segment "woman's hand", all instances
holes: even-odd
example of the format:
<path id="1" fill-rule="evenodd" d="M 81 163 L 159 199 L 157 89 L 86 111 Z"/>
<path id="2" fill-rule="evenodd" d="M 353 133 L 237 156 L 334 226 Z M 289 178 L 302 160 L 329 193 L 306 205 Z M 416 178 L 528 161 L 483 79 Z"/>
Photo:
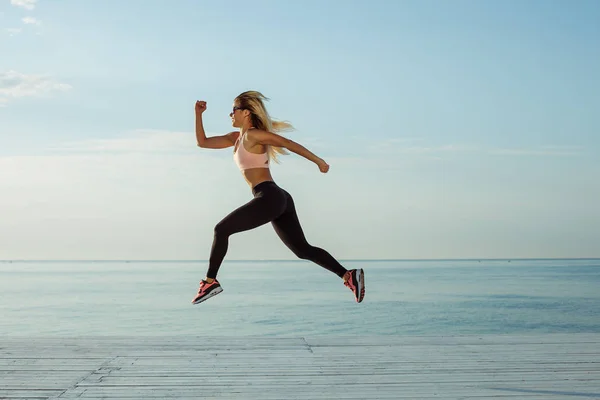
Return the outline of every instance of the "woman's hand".
<path id="1" fill-rule="evenodd" d="M 327 173 L 329 169 L 329 165 L 324 161 L 325 160 L 319 159 L 317 163 L 317 164 L 319 168 L 322 173 Z"/>
<path id="2" fill-rule="evenodd" d="M 197 115 L 201 115 L 206 109 L 207 108 L 207 104 L 206 101 L 196 101 L 195 106 L 195 112 Z"/>

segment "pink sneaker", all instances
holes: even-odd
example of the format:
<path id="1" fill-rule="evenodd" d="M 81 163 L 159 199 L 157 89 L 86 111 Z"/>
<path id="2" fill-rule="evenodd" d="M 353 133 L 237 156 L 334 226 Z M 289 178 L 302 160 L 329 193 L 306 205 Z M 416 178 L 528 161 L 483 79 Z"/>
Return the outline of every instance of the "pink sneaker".
<path id="1" fill-rule="evenodd" d="M 343 284 L 353 291 L 355 297 L 357 302 L 359 303 L 363 301 L 365 293 L 365 284 L 364 273 L 363 269 L 355 269 L 351 270 L 348 270 L 344 276 L 344 279 L 348 278 Z"/>
<path id="2" fill-rule="evenodd" d="M 219 283 L 216 279 L 212 281 L 214 282 L 209 283 L 204 280 L 200 281 L 200 286 L 197 294 L 192 301 L 193 304 L 197 304 L 202 302 L 224 291 Z"/>

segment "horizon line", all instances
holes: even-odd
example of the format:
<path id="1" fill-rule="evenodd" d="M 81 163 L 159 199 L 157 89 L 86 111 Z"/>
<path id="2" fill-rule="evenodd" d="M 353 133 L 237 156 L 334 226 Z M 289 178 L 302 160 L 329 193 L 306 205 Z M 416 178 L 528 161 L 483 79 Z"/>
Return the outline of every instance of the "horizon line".
<path id="1" fill-rule="evenodd" d="M 600 260 L 600 257 L 518 257 L 512 258 L 508 257 L 498 258 L 487 258 L 394 258 L 371 259 L 367 258 L 347 259 L 338 259 L 342 262 L 364 261 L 375 262 L 402 261 L 510 261 L 561 260 Z M 210 260 L 198 259 L 0 259 L 0 262 L 174 262 L 179 263 L 206 262 Z M 224 262 L 304 262 L 307 260 L 297 259 L 234 259 L 230 260 L 224 260 Z"/>

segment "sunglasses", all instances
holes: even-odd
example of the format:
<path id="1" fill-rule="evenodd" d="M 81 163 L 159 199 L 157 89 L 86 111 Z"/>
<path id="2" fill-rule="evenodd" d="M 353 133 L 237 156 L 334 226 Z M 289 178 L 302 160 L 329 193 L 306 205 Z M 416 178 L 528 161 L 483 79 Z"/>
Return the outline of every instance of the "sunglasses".
<path id="1" fill-rule="evenodd" d="M 244 108 L 240 107 L 233 107 L 232 112 L 232 114 L 235 113 L 236 110 L 241 110 Z"/>

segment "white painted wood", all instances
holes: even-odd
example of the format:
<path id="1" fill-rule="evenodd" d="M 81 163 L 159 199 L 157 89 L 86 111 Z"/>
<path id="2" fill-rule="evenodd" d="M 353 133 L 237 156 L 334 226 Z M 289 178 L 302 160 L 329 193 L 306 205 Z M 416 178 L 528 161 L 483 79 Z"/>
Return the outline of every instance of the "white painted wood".
<path id="1" fill-rule="evenodd" d="M 286 399 L 468 399 L 472 400 L 507 399 L 541 400 L 564 399 L 600 399 L 600 334 L 554 334 L 550 335 L 483 335 L 440 337 L 390 337 L 319 337 L 297 338 L 251 337 L 167 337 L 3 338 L 0 344 L 0 399 L 152 399 Z"/>

